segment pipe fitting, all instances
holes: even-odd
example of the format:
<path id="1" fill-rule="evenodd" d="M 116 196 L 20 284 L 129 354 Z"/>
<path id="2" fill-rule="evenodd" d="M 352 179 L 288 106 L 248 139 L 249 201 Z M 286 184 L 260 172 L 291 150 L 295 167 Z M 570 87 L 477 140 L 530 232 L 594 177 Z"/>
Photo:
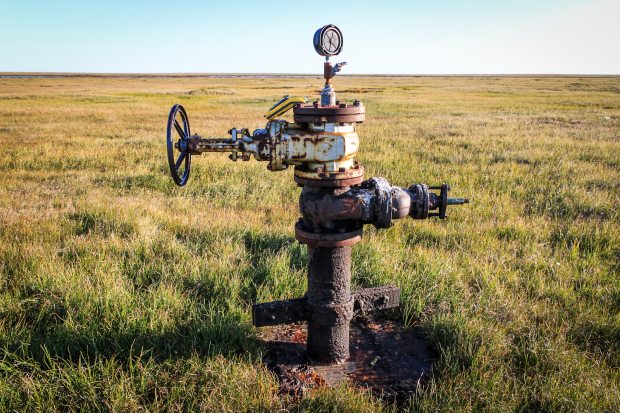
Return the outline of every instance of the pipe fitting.
<path id="1" fill-rule="evenodd" d="M 378 177 L 374 177 L 365 182 L 370 189 L 374 191 L 373 206 L 374 218 L 372 221 L 373 225 L 378 228 L 388 228 L 392 226 L 392 187 L 388 181 L 384 178 Z"/>
<path id="2" fill-rule="evenodd" d="M 446 206 L 467 203 L 468 199 L 454 198 L 448 198 L 449 185 L 445 184 L 438 187 L 430 187 L 425 184 L 414 184 L 408 188 L 393 186 L 384 178 L 378 177 L 373 177 L 359 185 L 341 188 L 329 188 L 304 186 L 300 199 L 300 208 L 305 229 L 317 233 L 335 233 L 349 231 L 360 228 L 363 224 L 372 224 L 378 228 L 388 228 L 392 226 L 394 220 L 409 216 L 414 219 L 426 219 L 432 217 L 446 218 Z M 430 189 L 441 189 L 439 194 L 432 193 Z M 436 210 L 440 212 L 430 212 Z"/>

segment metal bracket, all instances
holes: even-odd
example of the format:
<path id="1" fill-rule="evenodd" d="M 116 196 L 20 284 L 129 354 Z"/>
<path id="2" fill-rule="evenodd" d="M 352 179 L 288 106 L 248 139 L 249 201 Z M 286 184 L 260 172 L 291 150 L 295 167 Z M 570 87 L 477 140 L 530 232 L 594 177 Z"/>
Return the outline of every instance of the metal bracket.
<path id="1" fill-rule="evenodd" d="M 254 326 L 258 327 L 297 323 L 309 320 L 312 315 L 312 310 L 305 297 L 295 299 L 257 304 L 252 306 L 252 319 Z M 370 311 L 399 307 L 400 303 L 400 289 L 392 284 L 387 286 L 375 287 L 356 290 L 352 292 L 353 300 L 353 310 L 354 314 L 363 314 Z"/>

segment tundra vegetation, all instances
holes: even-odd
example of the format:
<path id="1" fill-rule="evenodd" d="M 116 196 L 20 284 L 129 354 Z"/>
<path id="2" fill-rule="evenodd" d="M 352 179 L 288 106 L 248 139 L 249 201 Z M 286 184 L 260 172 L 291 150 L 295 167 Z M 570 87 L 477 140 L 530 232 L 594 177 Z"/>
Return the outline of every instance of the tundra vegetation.
<path id="1" fill-rule="evenodd" d="M 422 330 L 436 357 L 433 376 L 404 406 L 393 406 L 356 387 L 319 388 L 303 399 L 279 396 L 276 378 L 262 365 L 264 349 L 249 316 L 252 303 L 297 297 L 305 292 L 306 249 L 293 239 L 299 193 L 290 170 L 273 174 L 256 161 L 234 163 L 218 153 L 194 158 L 189 186 L 177 188 L 168 175 L 164 144 L 167 113 L 174 102 L 187 108 L 193 132 L 206 136 L 224 136 L 230 127 L 263 127 L 266 109 L 283 94 L 317 96 L 321 77 L 136 77 L 1 78 L 0 88 L 0 411 L 192 411 L 460 411 L 620 411 L 620 78 L 571 77 L 339 77 L 335 85 L 341 100 L 361 99 L 367 107 L 367 121 L 358 128 L 362 141 L 360 158 L 369 176 L 382 176 L 399 185 L 451 182 L 454 196 L 469 196 L 471 204 L 452 210 L 448 220 L 401 221 L 389 230 L 366 229 L 363 242 L 354 247 L 353 284 L 366 287 L 395 283 L 402 289 L 402 307 L 387 315 Z"/>

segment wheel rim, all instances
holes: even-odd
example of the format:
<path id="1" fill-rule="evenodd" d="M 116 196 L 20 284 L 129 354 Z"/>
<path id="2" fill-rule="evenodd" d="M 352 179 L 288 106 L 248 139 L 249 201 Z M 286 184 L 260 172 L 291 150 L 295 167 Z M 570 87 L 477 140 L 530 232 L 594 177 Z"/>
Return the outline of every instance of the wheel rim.
<path id="1" fill-rule="evenodd" d="M 172 108 L 169 115 L 167 129 L 167 146 L 168 162 L 172 178 L 177 185 L 182 186 L 186 184 L 189 177 L 191 165 L 191 154 L 188 148 L 188 140 L 191 135 L 188 118 L 184 108 L 180 104 L 175 104 Z M 175 157 L 175 149 L 177 149 L 179 154 Z"/>

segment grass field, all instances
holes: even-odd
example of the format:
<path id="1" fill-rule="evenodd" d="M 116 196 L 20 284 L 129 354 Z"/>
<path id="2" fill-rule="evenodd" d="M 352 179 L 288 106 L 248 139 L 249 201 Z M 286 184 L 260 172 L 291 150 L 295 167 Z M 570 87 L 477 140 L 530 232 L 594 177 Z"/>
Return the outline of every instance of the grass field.
<path id="1" fill-rule="evenodd" d="M 187 108 L 193 132 L 206 136 L 224 136 L 229 127 L 262 127 L 264 111 L 282 94 L 317 96 L 321 78 L 70 77 L 39 79 L 0 79 L 0 366 L 0 410 L 229 411 L 373 411 L 397 409 L 356 388 L 319 389 L 303 400 L 279 397 L 275 378 L 262 366 L 262 349 L 250 319 L 251 303 L 301 296 L 305 290 L 306 251 L 293 237 L 299 191 L 290 171 L 273 173 L 255 161 L 234 163 L 217 154 L 195 157 L 188 187 L 178 189 L 169 177 L 165 156 L 165 125 L 170 105 L 180 103 Z M 451 182 L 454 196 L 469 196 L 471 204 L 453 209 L 447 221 L 402 221 L 390 230 L 366 229 L 364 240 L 354 248 L 354 284 L 365 287 L 394 283 L 402 289 L 402 307 L 396 315 L 407 325 L 421 327 L 437 355 L 433 378 L 403 407 L 415 411 L 620 411 L 620 78 L 340 77 L 334 82 L 341 100 L 358 98 L 366 104 L 367 120 L 358 130 L 362 140 L 360 158 L 369 176 L 382 176 L 399 185 Z"/>

